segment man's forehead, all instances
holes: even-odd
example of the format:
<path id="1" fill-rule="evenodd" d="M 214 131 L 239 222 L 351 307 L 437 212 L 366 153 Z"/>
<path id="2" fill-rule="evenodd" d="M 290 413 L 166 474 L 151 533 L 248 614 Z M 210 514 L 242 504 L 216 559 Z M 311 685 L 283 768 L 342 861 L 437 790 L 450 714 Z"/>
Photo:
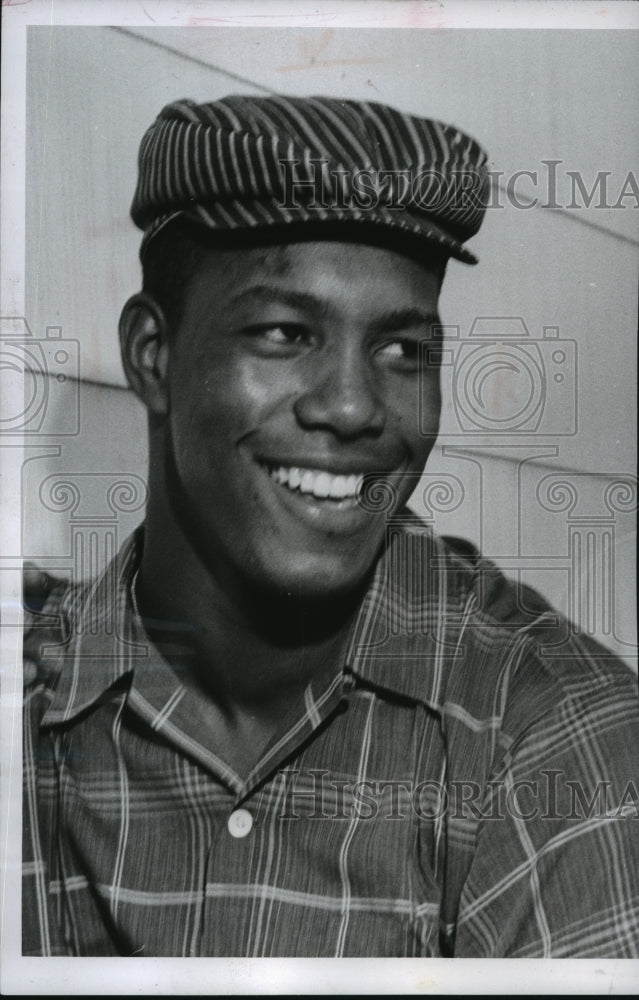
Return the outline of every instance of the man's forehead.
<path id="1" fill-rule="evenodd" d="M 263 278 L 283 287 L 303 281 L 304 285 L 321 285 L 329 296 L 332 288 L 369 284 L 371 270 L 388 279 L 388 285 L 408 285 L 414 275 L 430 289 L 433 285 L 431 276 L 439 287 L 444 268 L 441 258 L 422 253 L 414 256 L 407 252 L 405 247 L 394 247 L 363 239 L 323 239 L 303 239 L 293 242 L 285 241 L 254 245 L 213 247 L 204 264 L 209 276 L 215 274 L 224 281 L 228 291 L 235 284 L 242 285 Z"/>
<path id="2" fill-rule="evenodd" d="M 419 327 L 427 337 L 432 326 L 439 324 L 438 307 L 441 275 L 426 262 L 419 263 L 389 249 L 358 243 L 319 241 L 256 247 L 251 249 L 214 251 L 187 287 L 185 320 L 191 330 L 213 314 L 231 324 L 290 323 L 328 323 L 331 329 L 373 334 Z"/>
<path id="3" fill-rule="evenodd" d="M 290 275 L 295 268 L 295 244 L 284 242 L 263 246 L 259 246 L 239 251 L 231 252 L 229 266 L 233 263 L 247 266 L 251 268 L 265 271 L 279 278 L 284 278 Z"/>

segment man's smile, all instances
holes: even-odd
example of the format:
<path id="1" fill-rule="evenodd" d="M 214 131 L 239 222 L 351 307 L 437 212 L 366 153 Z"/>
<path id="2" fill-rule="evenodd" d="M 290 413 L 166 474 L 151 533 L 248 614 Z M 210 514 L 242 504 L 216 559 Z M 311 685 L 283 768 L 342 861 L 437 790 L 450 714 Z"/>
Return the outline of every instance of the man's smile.
<path id="1" fill-rule="evenodd" d="M 271 477 L 275 482 L 293 492 L 297 491 L 301 494 L 310 495 L 317 499 L 327 499 L 339 501 L 351 501 L 355 503 L 365 476 L 361 473 L 336 474 L 320 469 L 280 466 L 267 466 Z"/>
<path id="2" fill-rule="evenodd" d="M 376 519 L 362 504 L 363 487 L 375 474 L 369 470 L 355 469 L 351 472 L 334 473 L 324 468 L 281 464 L 260 459 L 255 462 L 268 479 L 271 493 L 287 513 L 314 530 L 334 534 L 353 534 L 372 527 L 371 519 Z M 388 474 L 381 472 L 375 478 L 381 481 Z M 395 475 L 403 470 L 403 463 L 401 469 L 395 471 Z"/>

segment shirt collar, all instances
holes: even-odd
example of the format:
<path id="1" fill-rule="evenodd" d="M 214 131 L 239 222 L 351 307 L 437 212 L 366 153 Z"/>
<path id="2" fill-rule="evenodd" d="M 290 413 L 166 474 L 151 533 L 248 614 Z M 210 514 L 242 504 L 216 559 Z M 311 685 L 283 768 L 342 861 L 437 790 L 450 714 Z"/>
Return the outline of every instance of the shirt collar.
<path id="1" fill-rule="evenodd" d="M 405 510 L 387 523 L 387 543 L 362 606 L 350 649 L 349 661 L 352 670 L 363 682 L 414 701 L 420 701 L 436 712 L 441 712 L 456 665 L 463 659 L 464 650 L 462 644 L 465 626 L 476 605 L 474 588 L 470 587 L 468 568 L 452 555 L 443 541 L 412 512 Z"/>
<path id="2" fill-rule="evenodd" d="M 346 666 L 361 682 L 411 700 L 420 701 L 439 713 L 443 702 L 445 681 L 460 649 L 460 621 L 471 612 L 468 600 L 463 607 L 459 576 L 443 543 L 417 516 L 406 510 L 388 523 L 386 545 L 361 606 L 349 646 Z M 92 584 L 75 592 L 68 603 L 69 641 L 57 653 L 61 668 L 53 700 L 43 718 L 43 724 L 66 722 L 88 708 L 120 679 L 157 661 L 134 612 L 132 587 L 142 554 L 144 530 L 142 525 L 126 541 L 115 558 Z M 455 622 L 454 639 L 451 626 Z"/>
<path id="3" fill-rule="evenodd" d="M 59 676 L 53 699 L 42 720 L 43 724 L 67 722 L 89 707 L 120 679 L 149 659 L 150 649 L 137 629 L 131 598 L 131 587 L 139 565 L 143 544 L 143 529 L 141 525 L 125 542 L 115 557 L 92 583 L 69 592 L 64 602 L 64 613 L 68 638 L 65 645 L 51 649 L 51 658 L 57 661 Z"/>

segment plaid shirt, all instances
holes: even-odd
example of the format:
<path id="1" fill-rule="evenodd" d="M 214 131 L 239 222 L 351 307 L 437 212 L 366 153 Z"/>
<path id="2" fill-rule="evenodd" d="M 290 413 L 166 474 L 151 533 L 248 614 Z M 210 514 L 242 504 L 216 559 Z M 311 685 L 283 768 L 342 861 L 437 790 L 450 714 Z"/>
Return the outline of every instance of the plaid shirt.
<path id="1" fill-rule="evenodd" d="M 387 544 L 353 631 L 348 654 L 331 679 L 309 683 L 296 720 L 273 740 L 245 781 L 219 759 L 207 708 L 149 644 L 130 597 L 142 543 L 140 528 L 98 580 L 51 599 L 43 611 L 65 624 L 66 643 L 48 650 L 25 696 L 23 954 L 30 955 L 263 956 L 420 956 L 627 957 L 639 955 L 639 809 L 635 784 L 638 712 L 634 679 L 625 666 L 554 613 L 534 591 L 508 583 L 491 563 L 457 550 L 406 512 L 389 524 Z"/>

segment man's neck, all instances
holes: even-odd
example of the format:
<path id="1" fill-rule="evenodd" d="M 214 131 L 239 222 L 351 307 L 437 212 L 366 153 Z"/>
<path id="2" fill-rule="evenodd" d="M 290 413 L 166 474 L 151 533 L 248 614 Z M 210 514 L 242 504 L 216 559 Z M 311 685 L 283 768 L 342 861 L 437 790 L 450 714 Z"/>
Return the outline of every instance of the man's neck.
<path id="1" fill-rule="evenodd" d="M 150 515 L 147 521 L 143 554 L 136 588 L 139 611 L 152 642 L 188 684 L 196 687 L 228 715 L 276 720 L 298 702 L 309 680 L 333 676 L 343 665 L 350 635 L 361 601 L 361 592 L 338 600 L 317 602 L 295 600 L 292 596 L 253 592 L 239 581 L 222 583 L 182 532 L 168 531 Z"/>

